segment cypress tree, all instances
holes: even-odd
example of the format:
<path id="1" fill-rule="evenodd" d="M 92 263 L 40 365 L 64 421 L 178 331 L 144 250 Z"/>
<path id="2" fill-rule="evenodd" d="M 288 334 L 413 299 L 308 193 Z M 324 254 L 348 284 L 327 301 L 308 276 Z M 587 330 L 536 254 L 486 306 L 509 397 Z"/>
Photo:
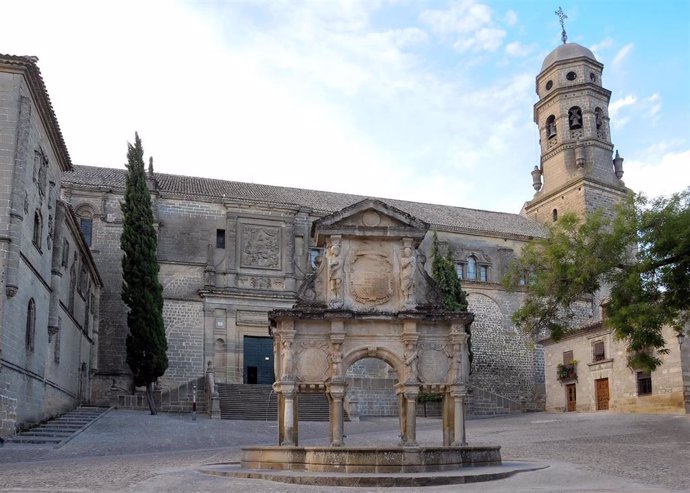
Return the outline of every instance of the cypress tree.
<path id="1" fill-rule="evenodd" d="M 126 340 L 127 362 L 133 374 L 135 386 L 146 386 L 146 394 L 151 414 L 156 414 L 153 392 L 154 382 L 166 371 L 168 364 L 166 339 L 162 313 L 163 305 L 162 287 L 158 279 L 159 265 L 157 259 L 157 235 L 154 226 L 150 195 L 147 184 L 143 156 L 143 148 L 139 136 L 135 132 L 135 141 L 134 145 L 128 143 L 128 157 L 125 200 L 122 206 L 123 216 L 123 231 L 121 238 L 123 282 L 122 289 L 122 299 L 128 308 L 127 319 L 129 333 Z"/>
<path id="2" fill-rule="evenodd" d="M 461 282 L 457 274 L 450 250 L 445 257 L 440 251 L 437 233 L 435 230 L 433 234 L 431 253 L 432 263 L 432 278 L 436 281 L 440 288 L 442 295 L 442 305 L 446 310 L 456 312 L 463 311 L 467 311 L 468 305 L 466 292 L 462 289 Z M 473 354 L 471 342 L 471 331 L 469 326 L 465 326 L 465 331 L 468 336 L 467 340 L 470 363 L 473 361 Z"/>

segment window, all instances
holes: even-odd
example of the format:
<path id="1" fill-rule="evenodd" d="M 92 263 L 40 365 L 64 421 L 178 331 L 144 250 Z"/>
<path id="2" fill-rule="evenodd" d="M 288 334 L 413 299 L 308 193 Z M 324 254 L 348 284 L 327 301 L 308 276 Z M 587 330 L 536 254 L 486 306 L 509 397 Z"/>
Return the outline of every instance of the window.
<path id="1" fill-rule="evenodd" d="M 63 239 L 63 246 L 62 257 L 61 266 L 63 267 L 67 267 L 69 262 L 69 252 L 70 246 L 67 240 L 68 239 Z"/>
<path id="2" fill-rule="evenodd" d="M 60 346 L 61 320 L 62 319 L 58 318 L 58 329 L 56 334 L 55 335 L 54 358 L 54 362 L 59 365 L 60 359 Z"/>
<path id="3" fill-rule="evenodd" d="M 596 362 L 605 360 L 605 346 L 603 341 L 597 341 L 592 344 L 592 362 Z"/>
<path id="4" fill-rule="evenodd" d="M 75 259 L 70 270 L 70 277 L 68 299 L 68 309 L 69 313 L 73 314 L 74 312 L 75 294 L 77 286 L 77 270 L 76 259 Z"/>
<path id="5" fill-rule="evenodd" d="M 226 241 L 225 229 L 217 229 L 216 232 L 216 248 L 221 249 L 225 249 Z"/>
<path id="6" fill-rule="evenodd" d="M 563 352 L 563 364 L 565 365 L 572 364 L 574 360 L 573 350 L 569 350 L 571 351 L 567 351 Z"/>
<path id="7" fill-rule="evenodd" d="M 566 79 L 570 81 L 574 81 L 577 77 L 577 75 L 575 72 L 571 71 L 567 73 L 566 78 Z"/>
<path id="8" fill-rule="evenodd" d="M 648 395 L 652 394 L 652 386 L 651 373 L 647 372 L 637 371 L 637 382 L 638 396 L 644 395 Z"/>
<path id="9" fill-rule="evenodd" d="M 35 306 L 35 302 L 32 297 L 29 301 L 27 309 L 26 326 L 26 346 L 27 350 L 33 352 L 34 348 L 35 340 L 36 310 Z"/>
<path id="10" fill-rule="evenodd" d="M 555 222 L 558 220 L 558 213 L 557 209 L 554 208 L 552 211 L 552 221 Z"/>
<path id="11" fill-rule="evenodd" d="M 316 269 L 317 267 L 317 260 L 322 254 L 322 249 L 318 248 L 310 248 L 309 251 L 309 264 L 312 269 Z"/>
<path id="12" fill-rule="evenodd" d="M 86 244 L 90 248 L 92 245 L 92 219 L 89 217 L 81 217 L 79 220 L 80 227 L 83 238 Z"/>
<path id="13" fill-rule="evenodd" d="M 546 123 L 546 127 L 547 139 L 551 139 L 551 138 L 556 136 L 557 132 L 557 129 L 554 115 L 551 115 L 547 118 Z"/>
<path id="14" fill-rule="evenodd" d="M 41 249 L 42 227 L 42 218 L 40 212 L 36 209 L 34 217 L 34 221 L 33 238 L 32 240 L 34 244 L 40 251 Z"/>
<path id="15" fill-rule="evenodd" d="M 476 280 L 477 278 L 477 261 L 475 257 L 471 255 L 468 259 L 467 268 L 467 279 L 470 280 Z"/>
<path id="16" fill-rule="evenodd" d="M 582 113 L 579 107 L 575 106 L 570 109 L 568 113 L 569 123 L 569 127 L 572 131 L 572 129 L 578 129 L 582 128 Z"/>
<path id="17" fill-rule="evenodd" d="M 487 282 L 488 280 L 488 266 L 484 265 L 481 265 L 479 269 L 479 280 L 483 282 Z"/>
<path id="18" fill-rule="evenodd" d="M 464 278 L 464 264 L 462 263 L 456 263 L 455 268 L 458 279 L 463 280 Z"/>

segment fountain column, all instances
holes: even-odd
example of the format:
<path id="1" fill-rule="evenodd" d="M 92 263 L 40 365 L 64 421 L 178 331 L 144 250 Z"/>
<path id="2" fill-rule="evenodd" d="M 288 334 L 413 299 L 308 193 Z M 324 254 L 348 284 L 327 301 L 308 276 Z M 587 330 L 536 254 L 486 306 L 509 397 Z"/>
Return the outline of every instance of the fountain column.
<path id="1" fill-rule="evenodd" d="M 329 401 L 331 408 L 330 416 L 331 416 L 330 428 L 331 446 L 336 447 L 340 447 L 344 445 L 343 436 L 343 423 L 344 419 L 343 410 L 343 403 L 345 391 L 345 384 L 340 382 L 330 384 L 329 391 L 330 398 Z"/>
<path id="2" fill-rule="evenodd" d="M 416 439 L 416 402 L 419 391 L 418 386 L 406 386 L 404 394 L 405 404 L 405 435 L 403 438 L 403 445 L 413 447 L 418 445 Z"/>
<path id="3" fill-rule="evenodd" d="M 465 403 L 466 391 L 464 385 L 462 386 L 456 386 L 451 391 L 451 395 L 453 399 L 454 409 L 454 439 L 452 446 L 467 446 L 465 430 Z"/>

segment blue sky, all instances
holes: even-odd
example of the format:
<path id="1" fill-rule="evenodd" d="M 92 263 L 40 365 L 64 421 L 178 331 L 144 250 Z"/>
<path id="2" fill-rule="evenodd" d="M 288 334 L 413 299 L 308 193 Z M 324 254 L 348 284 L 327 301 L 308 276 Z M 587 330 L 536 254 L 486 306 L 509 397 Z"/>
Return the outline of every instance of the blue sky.
<path id="1" fill-rule="evenodd" d="M 554 12 L 560 4 L 547 2 L 370 0 L 366 1 L 174 1 L 63 2 L 0 0 L 3 17 L 0 52 L 37 55 L 74 163 L 123 167 L 127 143 L 138 129 L 157 171 L 345 192 L 513 212 L 532 197 L 530 170 L 539 160 L 537 127 L 533 124 L 534 82 L 544 57 L 560 43 L 560 26 Z M 591 48 L 605 66 L 603 84 L 613 92 L 610 109 L 612 141 L 625 159 L 625 184 L 650 195 L 672 193 L 690 184 L 690 2 L 595 1 L 562 2 L 569 40 Z"/>

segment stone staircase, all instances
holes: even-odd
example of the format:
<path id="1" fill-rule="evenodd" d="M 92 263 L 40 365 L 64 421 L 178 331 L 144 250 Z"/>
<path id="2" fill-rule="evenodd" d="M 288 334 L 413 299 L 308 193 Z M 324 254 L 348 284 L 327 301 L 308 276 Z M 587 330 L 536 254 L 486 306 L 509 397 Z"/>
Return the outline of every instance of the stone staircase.
<path id="1" fill-rule="evenodd" d="M 57 445 L 68 439 L 88 426 L 110 408 L 102 407 L 80 406 L 74 410 L 36 426 L 15 436 L 6 439 L 7 443 Z"/>
<path id="2" fill-rule="evenodd" d="M 217 384 L 220 399 L 221 419 L 244 420 L 277 421 L 277 400 L 271 385 Z M 328 421 L 329 413 L 327 398 L 324 393 L 300 393 L 298 399 L 298 415 L 300 421 Z M 345 420 L 350 421 L 345 414 Z"/>
<path id="3" fill-rule="evenodd" d="M 523 412 L 522 403 L 477 387 L 470 385 L 469 388 L 470 392 L 468 398 L 468 404 L 467 411 L 468 415 L 477 417 L 484 416 L 490 416 L 514 414 Z"/>

